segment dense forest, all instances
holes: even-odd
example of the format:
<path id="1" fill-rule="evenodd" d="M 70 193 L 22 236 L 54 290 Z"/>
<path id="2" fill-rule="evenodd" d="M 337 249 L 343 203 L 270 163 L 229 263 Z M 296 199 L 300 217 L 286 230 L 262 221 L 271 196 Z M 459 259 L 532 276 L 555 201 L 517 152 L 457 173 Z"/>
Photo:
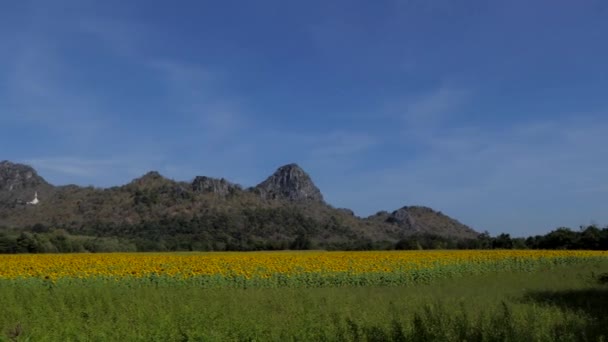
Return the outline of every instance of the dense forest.
<path id="1" fill-rule="evenodd" d="M 319 243 L 309 238 L 303 229 L 294 239 L 265 241 L 247 238 L 235 231 L 225 230 L 226 218 L 220 218 L 209 223 L 208 229 L 194 228 L 193 222 L 171 221 L 152 224 L 145 224 L 129 227 L 120 227 L 104 226 L 92 227 L 90 233 L 96 232 L 97 235 L 74 234 L 64 229 L 50 228 L 40 223 L 23 230 L 17 230 L 0 227 L 0 253 L 36 253 L 109 252 L 190 251 L 220 251 L 297 250 L 321 249 L 332 250 L 409 250 L 448 249 L 561 249 L 608 250 L 608 227 L 602 228 L 592 225 L 574 230 L 563 227 L 552 231 L 545 235 L 512 238 L 508 233 L 492 236 L 486 232 L 481 234 L 476 238 L 454 239 L 428 233 L 412 235 L 396 242 L 355 239 L 347 241 Z"/>

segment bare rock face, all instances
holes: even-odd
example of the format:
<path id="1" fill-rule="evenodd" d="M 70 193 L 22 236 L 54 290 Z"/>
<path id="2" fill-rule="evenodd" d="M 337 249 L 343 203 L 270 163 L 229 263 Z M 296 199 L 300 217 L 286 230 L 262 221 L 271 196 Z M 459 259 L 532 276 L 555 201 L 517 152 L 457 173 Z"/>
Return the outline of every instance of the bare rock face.
<path id="1" fill-rule="evenodd" d="M 47 199 L 53 190 L 53 186 L 48 183 L 31 167 L 27 165 L 19 164 L 3 160 L 0 164 L 0 207 L 13 207 L 16 205 L 24 205 L 28 202 L 33 200 L 36 192 L 41 199 Z"/>
<path id="2" fill-rule="evenodd" d="M 219 179 L 210 177 L 202 176 L 197 176 L 192 183 L 192 190 L 196 192 L 211 193 L 224 197 L 242 190 L 241 189 L 240 186 L 232 183 L 228 181 L 223 178 Z"/>
<path id="3" fill-rule="evenodd" d="M 319 202 L 324 203 L 323 197 L 320 191 L 313 182 L 309 175 L 301 168 L 296 164 L 289 164 L 278 168 L 276 172 L 254 188 L 254 191 L 258 192 L 262 198 L 269 199 L 288 200 L 292 202 Z"/>
<path id="4" fill-rule="evenodd" d="M 395 223 L 413 230 L 416 230 L 416 218 L 410 214 L 409 207 L 406 206 L 392 212 L 388 217 L 386 221 L 390 223 Z"/>
<path id="5" fill-rule="evenodd" d="M 391 213 L 386 220 L 387 223 L 395 224 L 402 228 L 408 233 L 425 233 L 465 238 L 474 238 L 479 234 L 469 227 L 439 212 L 427 207 L 419 206 L 405 206 Z"/>
<path id="6" fill-rule="evenodd" d="M 42 177 L 41 178 L 32 167 L 21 164 L 17 164 L 7 161 L 2 161 L 0 164 L 0 191 L 9 191 L 9 192 L 32 188 L 35 188 L 42 185 L 49 185 Z"/>

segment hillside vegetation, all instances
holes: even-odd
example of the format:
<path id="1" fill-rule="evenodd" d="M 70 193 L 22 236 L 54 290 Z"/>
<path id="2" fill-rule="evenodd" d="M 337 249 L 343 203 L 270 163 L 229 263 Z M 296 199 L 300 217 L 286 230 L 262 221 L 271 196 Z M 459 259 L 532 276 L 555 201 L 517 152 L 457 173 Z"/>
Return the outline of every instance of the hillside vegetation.
<path id="1" fill-rule="evenodd" d="M 153 170 L 125 185 L 103 189 L 88 187 L 51 185 L 30 166 L 0 161 L 0 253 L 143 251 L 197 251 L 310 249 L 349 250 L 393 249 L 487 249 L 491 248 L 574 249 L 608 249 L 608 229 L 590 226 L 577 231 L 560 228 L 544 236 L 513 238 L 506 233 L 493 237 L 486 233 L 480 233 L 440 212 L 421 206 L 405 206 L 391 212 L 382 211 L 365 218 L 358 217 L 349 209 L 334 207 L 327 203 L 309 175 L 296 164 L 283 165 L 258 185 L 244 188 L 225 179 L 197 176 L 190 182 L 181 182 L 168 179 Z M 40 201 L 37 205 L 28 204 L 36 193 Z"/>
<path id="2" fill-rule="evenodd" d="M 430 234 L 453 241 L 473 240 L 479 235 L 476 231 L 441 213 L 425 207 L 405 206 L 391 213 L 382 212 L 367 218 L 356 217 L 349 209 L 335 208 L 325 202 L 323 196 L 308 174 L 296 164 L 285 165 L 254 187 L 246 188 L 224 180 L 199 175 L 191 182 L 181 182 L 168 179 L 153 170 L 125 185 L 103 189 L 88 187 L 51 185 L 30 166 L 0 161 L 0 225 L 7 236 L 23 232 L 34 233 L 36 237 L 22 235 L 22 240 L 41 238 L 39 245 L 55 245 L 58 250 L 64 250 L 57 241 L 69 236 L 78 245 L 104 245 L 113 245 L 120 250 L 234 250 L 327 248 L 332 249 L 355 249 L 392 248 L 398 242 L 413 235 Z M 41 202 L 36 205 L 28 204 L 36 193 Z"/>

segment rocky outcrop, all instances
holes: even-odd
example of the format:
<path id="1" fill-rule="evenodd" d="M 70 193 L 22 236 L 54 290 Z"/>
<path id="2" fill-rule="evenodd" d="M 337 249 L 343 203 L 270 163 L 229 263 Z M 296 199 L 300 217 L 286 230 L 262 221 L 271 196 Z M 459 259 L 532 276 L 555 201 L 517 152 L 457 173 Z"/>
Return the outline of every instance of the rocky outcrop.
<path id="1" fill-rule="evenodd" d="M 16 206 L 22 206 L 33 200 L 36 194 L 41 200 L 45 200 L 54 192 L 54 187 L 48 183 L 31 167 L 27 165 L 9 162 L 10 161 L 2 161 L 0 164 L 0 207 L 7 207 L 12 208 Z"/>
<path id="2" fill-rule="evenodd" d="M 387 217 L 386 222 L 390 223 L 394 223 L 412 230 L 417 230 L 416 224 L 416 220 L 410 212 L 413 210 L 406 206 L 394 211 Z"/>
<path id="3" fill-rule="evenodd" d="M 323 197 L 320 191 L 313 182 L 309 175 L 301 168 L 296 164 L 288 164 L 277 169 L 277 171 L 261 183 L 254 187 L 254 191 L 259 193 L 262 198 L 272 200 L 287 200 L 293 202 L 317 202 L 324 203 Z"/>
<path id="4" fill-rule="evenodd" d="M 222 197 L 241 191 L 241 187 L 228 181 L 223 178 L 219 179 L 210 177 L 202 176 L 197 176 L 192 183 L 192 190 L 195 192 L 208 193 L 212 193 Z"/>
<path id="5" fill-rule="evenodd" d="M 385 222 L 396 225 L 403 229 L 405 233 L 412 234 L 434 234 L 444 236 L 448 236 L 464 238 L 474 238 L 479 234 L 469 227 L 457 221 L 442 213 L 427 207 L 419 206 L 406 206 L 394 211 L 386 218 Z"/>
<path id="6" fill-rule="evenodd" d="M 0 164 L 0 191 L 9 191 L 7 192 L 17 191 L 25 189 L 33 189 L 40 186 L 49 185 L 43 178 L 39 176 L 35 170 L 31 167 L 26 165 L 13 163 L 8 161 L 2 161 Z"/>

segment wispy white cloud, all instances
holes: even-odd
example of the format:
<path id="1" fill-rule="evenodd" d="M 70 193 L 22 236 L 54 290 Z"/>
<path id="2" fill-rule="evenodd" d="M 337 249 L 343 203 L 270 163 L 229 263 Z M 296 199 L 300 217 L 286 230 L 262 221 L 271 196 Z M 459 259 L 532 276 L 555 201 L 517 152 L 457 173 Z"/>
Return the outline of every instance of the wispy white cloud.
<path id="1" fill-rule="evenodd" d="M 149 30 L 132 22 L 127 23 L 117 20 L 96 18 L 82 21 L 81 26 L 83 30 L 103 42 L 110 50 L 119 55 L 131 59 L 152 75 L 156 75 L 160 83 L 164 85 L 165 96 L 164 100 L 168 101 L 167 107 L 172 109 L 172 115 L 180 116 L 191 120 L 191 125 L 198 126 L 203 136 L 215 141 L 224 140 L 233 135 L 245 123 L 244 109 L 240 106 L 239 101 L 235 95 L 225 89 L 224 84 L 228 75 L 220 70 L 201 65 L 184 62 L 174 58 L 161 57 L 145 52 L 145 42 L 150 40 Z"/>
<path id="2" fill-rule="evenodd" d="M 401 123 L 404 134 L 399 140 L 389 136 L 374 136 L 378 145 L 383 147 L 390 146 L 396 157 L 387 163 L 380 162 L 354 171 L 346 180 L 338 173 L 325 180 L 332 195 L 327 196 L 337 205 L 355 209 L 358 214 L 368 215 L 378 210 L 391 210 L 406 205 L 426 205 L 443 211 L 480 230 L 488 229 L 493 233 L 504 231 L 522 235 L 549 230 L 561 225 L 574 227 L 592 220 L 608 223 L 608 215 L 596 205 L 607 194 L 604 179 L 608 169 L 608 150 L 604 146 L 604 134 L 608 129 L 608 113 L 604 110 L 594 113 L 573 113 L 569 116 L 546 116 L 542 119 L 520 119 L 501 126 L 491 127 L 480 123 L 468 124 L 462 119 L 468 107 L 476 103 L 475 93 L 468 88 L 452 86 L 442 86 L 420 96 L 407 96 L 391 103 L 384 109 L 395 123 Z M 376 159 L 368 155 L 367 161 Z M 413 155 L 404 151 L 416 151 Z"/>
<path id="3" fill-rule="evenodd" d="M 359 175 L 361 181 L 355 189 L 351 188 L 335 189 L 345 206 L 350 205 L 356 209 L 369 208 L 361 214 L 370 214 L 375 210 L 396 208 L 403 205 L 422 204 L 442 210 L 481 230 L 487 229 L 494 233 L 505 231 L 522 235 L 549 230 L 561 225 L 576 227 L 591 220 L 608 222 L 605 211 L 600 211 L 596 204 L 602 201 L 607 194 L 604 180 L 608 169 L 608 151 L 605 147 L 604 134 L 608 128 L 608 115 L 596 115 L 583 115 L 518 123 L 496 130 L 485 128 L 472 128 L 465 130 L 437 130 L 438 134 L 428 139 L 442 140 L 417 158 L 408 158 L 392 166 L 379 166 L 373 170 Z M 362 196 L 371 199 L 377 204 L 377 208 L 370 210 L 368 205 L 357 200 Z"/>
<path id="4" fill-rule="evenodd" d="M 53 172 L 67 176 L 88 177 L 94 178 L 107 172 L 108 168 L 113 168 L 122 163 L 120 160 L 106 159 L 95 160 L 87 159 L 82 159 L 71 157 L 59 157 L 55 158 L 28 159 L 21 162 L 32 166 L 39 170 Z"/>
<path id="5" fill-rule="evenodd" d="M 117 19 L 105 18 L 88 18 L 80 22 L 81 29 L 99 40 L 111 51 L 120 56 L 130 59 L 137 65 L 153 76 L 162 84 L 166 95 L 164 99 L 168 102 L 167 107 L 172 109 L 171 114 L 189 118 L 192 125 L 198 126 L 205 136 L 217 140 L 221 140 L 231 136 L 245 121 L 244 111 L 235 95 L 226 89 L 225 82 L 229 75 L 217 69 L 203 65 L 184 62 L 176 58 L 155 55 L 154 49 L 146 49 L 146 44 L 152 41 L 154 36 L 148 28 L 136 22 L 125 22 Z"/>
<path id="6" fill-rule="evenodd" d="M 66 16 L 64 25 L 73 27 L 75 36 L 82 33 L 91 35 L 91 44 L 100 43 L 98 48 L 115 57 L 121 63 L 131 66 L 155 82 L 150 86 L 161 91 L 163 95 L 148 99 L 150 109 L 167 110 L 167 123 L 183 131 L 171 133 L 175 136 L 161 144 L 158 140 L 160 133 L 145 134 L 131 131 L 122 121 L 131 117 L 118 117 L 116 103 L 107 103 L 108 97 L 92 86 L 82 83 L 77 70 L 70 67 L 70 59 L 60 47 L 65 34 L 48 29 L 47 24 L 39 24 L 24 31 L 21 43 L 0 59 L 5 62 L 7 72 L 0 75 L 9 92 L 0 95 L 0 107 L 3 112 L 0 122 L 7 124 L 20 123 L 45 133 L 41 140 L 52 138 L 69 146 L 68 151 L 46 151 L 47 155 L 38 153 L 30 156 L 32 161 L 54 174 L 61 183 L 73 176 L 85 181 L 110 185 L 126 176 L 135 176 L 152 169 L 191 178 L 183 172 L 175 172 L 180 158 L 171 158 L 171 153 L 186 148 L 199 151 L 203 154 L 217 154 L 220 149 L 230 149 L 231 139 L 247 123 L 243 109 L 236 97 L 222 85 L 228 75 L 201 65 L 187 63 L 174 59 L 157 57 L 145 50 L 147 30 L 136 23 L 85 15 L 81 16 Z M 48 157 L 52 155 L 66 153 L 73 157 Z M 122 170 L 123 177 L 109 169 Z M 113 141 L 107 142 L 109 131 L 113 136 Z M 110 154 L 116 156 L 107 160 L 103 156 Z M 181 165 L 180 170 L 188 169 L 187 165 Z M 168 159 L 174 164 L 171 168 Z"/>
<path id="7" fill-rule="evenodd" d="M 98 158 L 87 156 L 57 156 L 25 159 L 17 161 L 33 167 L 44 177 L 52 183 L 56 185 L 75 184 L 83 185 L 94 184 L 100 186 L 114 186 L 123 184 L 152 170 L 156 170 L 162 173 L 167 172 L 169 176 L 174 176 L 175 170 L 170 167 L 162 154 L 157 154 L 135 153 L 129 152 L 129 153 L 107 158 Z"/>
<path id="8" fill-rule="evenodd" d="M 313 136 L 308 138 L 311 144 L 311 158 L 332 158 L 351 157 L 364 152 L 375 146 L 378 143 L 375 137 L 364 132 L 354 132 L 341 130 Z"/>
<path id="9" fill-rule="evenodd" d="M 5 74 L 4 81 L 8 90 L 4 95 L 3 115 L 0 121 L 13 122 L 24 122 L 57 134 L 82 141 L 96 135 L 106 127 L 106 122 L 102 114 L 102 105 L 100 100 L 94 95 L 74 84 L 69 84 L 66 80 L 73 76 L 73 72 L 67 64 L 58 57 L 56 51 L 44 42 L 44 38 L 33 35 L 28 37 L 29 44 L 12 52 L 12 56 L 8 62 L 10 71 Z"/>
<path id="10" fill-rule="evenodd" d="M 404 124 L 406 132 L 410 134 L 416 133 L 421 131 L 426 132 L 433 129 L 451 119 L 471 100 L 473 95 L 472 90 L 466 88 L 445 84 L 432 90 L 419 94 L 402 96 L 402 98 L 388 102 L 384 111 L 388 112 L 392 116 L 401 119 Z"/>
<path id="11" fill-rule="evenodd" d="M 174 104 L 173 108 L 181 114 L 191 118 L 193 124 L 199 126 L 206 137 L 212 140 L 222 140 L 233 136 L 246 122 L 244 111 L 235 97 L 222 91 L 224 75 L 217 71 L 199 66 L 168 60 L 154 60 L 148 63 L 151 69 L 159 73 L 164 80 L 169 100 Z"/>
<path id="12" fill-rule="evenodd" d="M 153 70 L 160 73 L 171 85 L 178 85 L 184 88 L 192 89 L 192 93 L 186 95 L 201 95 L 201 91 L 210 92 L 214 90 L 212 85 L 220 81 L 220 74 L 204 68 L 198 65 L 189 64 L 173 60 L 161 59 L 152 59 L 145 64 Z"/>
<path id="13" fill-rule="evenodd" d="M 102 18 L 95 16 L 88 15 L 76 19 L 75 26 L 83 33 L 87 34 L 101 42 L 107 49 L 120 56 L 131 58 L 137 58 L 141 57 L 142 42 L 147 39 L 146 34 L 147 28 L 135 21 L 129 22 L 112 18 Z"/>
<path id="14" fill-rule="evenodd" d="M 297 132 L 293 130 L 278 129 L 274 127 L 265 127 L 251 135 L 252 142 L 260 151 L 266 151 L 268 155 L 281 156 L 288 156 L 292 159 L 285 162 L 301 162 L 311 165 L 317 165 L 328 168 L 335 164 L 345 165 L 351 161 L 361 160 L 363 155 L 377 147 L 380 141 L 373 135 L 361 130 L 338 129 L 321 132 L 317 131 L 303 132 Z"/>

